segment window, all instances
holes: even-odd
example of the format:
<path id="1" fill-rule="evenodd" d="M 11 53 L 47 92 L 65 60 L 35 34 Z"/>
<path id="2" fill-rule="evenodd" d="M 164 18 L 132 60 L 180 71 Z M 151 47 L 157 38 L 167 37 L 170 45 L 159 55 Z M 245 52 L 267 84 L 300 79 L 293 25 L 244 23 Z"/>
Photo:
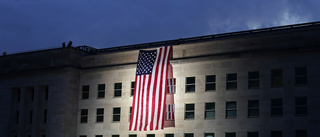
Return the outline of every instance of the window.
<path id="1" fill-rule="evenodd" d="M 113 121 L 115 122 L 116 121 L 120 121 L 121 112 L 121 108 L 119 107 L 115 107 L 117 108 L 113 108 Z"/>
<path id="2" fill-rule="evenodd" d="M 195 77 L 187 77 L 186 80 L 186 92 L 195 92 Z"/>
<path id="3" fill-rule="evenodd" d="M 44 95 L 45 94 L 44 98 L 46 99 L 44 100 L 48 100 L 49 92 L 49 87 L 47 86 L 46 85 L 45 89 L 44 93 L 45 91 Z"/>
<path id="4" fill-rule="evenodd" d="M 105 84 L 99 84 L 98 87 L 98 97 L 96 98 L 105 98 Z"/>
<path id="5" fill-rule="evenodd" d="M 282 99 L 272 99 L 271 102 L 271 116 L 282 116 L 282 110 L 283 108 L 282 103 Z"/>
<path id="6" fill-rule="evenodd" d="M 236 133 L 234 132 L 226 132 L 225 135 L 225 137 L 236 137 Z"/>
<path id="7" fill-rule="evenodd" d="M 31 124 L 33 120 L 33 110 L 30 110 L 29 113 L 29 123 Z"/>
<path id="8" fill-rule="evenodd" d="M 215 118 L 215 103 L 213 102 L 208 102 L 210 103 L 205 103 L 205 119 L 211 119 Z"/>
<path id="9" fill-rule="evenodd" d="M 226 102 L 226 118 L 236 118 L 237 116 L 237 109 L 236 111 L 237 107 L 236 102 L 234 101 L 230 102 Z"/>
<path id="10" fill-rule="evenodd" d="M 194 119 L 194 104 L 185 104 L 185 119 Z"/>
<path id="11" fill-rule="evenodd" d="M 97 108 L 96 115 L 96 122 L 103 122 L 104 118 L 104 108 Z"/>
<path id="12" fill-rule="evenodd" d="M 82 87 L 82 99 L 88 99 L 89 97 L 89 85 L 86 85 Z"/>
<path id="13" fill-rule="evenodd" d="M 295 133 L 295 137 L 307 137 L 307 130 L 296 130 Z"/>
<path id="14" fill-rule="evenodd" d="M 277 87 L 281 87 L 283 86 L 283 82 L 282 69 L 273 69 L 275 70 L 271 70 L 271 87 L 275 88 Z"/>
<path id="15" fill-rule="evenodd" d="M 122 91 L 122 83 L 115 83 L 114 86 L 114 97 L 121 97 Z"/>
<path id="16" fill-rule="evenodd" d="M 119 137 L 119 135 L 112 135 L 112 137 Z"/>
<path id="17" fill-rule="evenodd" d="M 259 133 L 257 132 L 248 132 L 247 135 L 247 137 L 259 137 Z"/>
<path id="18" fill-rule="evenodd" d="M 248 117 L 259 117 L 259 100 L 248 100 Z"/>
<path id="19" fill-rule="evenodd" d="M 15 121 L 16 119 L 16 124 L 20 123 L 19 122 L 19 111 L 16 111 L 16 117 Z"/>
<path id="20" fill-rule="evenodd" d="M 80 123 L 87 123 L 88 121 L 88 109 L 81 109 L 80 114 Z"/>
<path id="21" fill-rule="evenodd" d="M 295 100 L 295 114 L 298 115 L 307 115 L 308 111 L 307 106 L 307 97 L 296 97 Z"/>
<path id="22" fill-rule="evenodd" d="M 271 137 L 282 137 L 282 131 L 271 131 Z"/>
<path id="23" fill-rule="evenodd" d="M 95 137 L 103 137 L 103 135 L 95 135 Z"/>
<path id="24" fill-rule="evenodd" d="M 29 87 L 28 90 L 29 90 L 28 94 L 29 92 L 29 99 L 31 102 L 34 101 L 34 88 L 33 87 Z"/>
<path id="25" fill-rule="evenodd" d="M 174 134 L 165 134 L 165 137 L 174 137 Z"/>
<path id="26" fill-rule="evenodd" d="M 43 112 L 43 123 L 47 123 L 47 109 L 44 109 Z"/>
<path id="27" fill-rule="evenodd" d="M 18 102 L 20 101 L 20 88 L 12 88 L 12 92 L 13 96 L 14 99 L 12 100 L 16 100 L 14 101 Z"/>
<path id="28" fill-rule="evenodd" d="M 192 133 L 186 133 L 185 132 L 184 137 L 194 137 L 194 134 Z"/>
<path id="29" fill-rule="evenodd" d="M 165 117 L 166 115 L 165 120 L 173 120 L 174 119 L 174 115 L 175 105 L 173 104 L 166 104 L 166 112 Z"/>
<path id="30" fill-rule="evenodd" d="M 155 134 L 147 134 L 147 137 L 155 137 Z"/>
<path id="31" fill-rule="evenodd" d="M 206 83 L 205 90 L 208 91 L 212 90 L 216 90 L 216 76 L 214 75 L 209 75 L 207 76 L 206 77 Z"/>
<path id="32" fill-rule="evenodd" d="M 129 137 L 137 137 L 137 135 L 135 134 L 130 134 Z"/>
<path id="33" fill-rule="evenodd" d="M 167 89 L 167 93 L 172 94 L 174 94 L 176 90 L 176 79 L 174 78 L 169 78 L 168 80 Z"/>
<path id="34" fill-rule="evenodd" d="M 298 85 L 306 85 L 307 83 L 307 68 L 305 67 L 299 67 L 295 68 L 295 84 Z"/>
<path id="35" fill-rule="evenodd" d="M 204 137 L 214 137 L 214 133 L 205 133 Z"/>
<path id="36" fill-rule="evenodd" d="M 81 135 L 78 137 L 88 137 L 85 135 Z"/>
<path id="37" fill-rule="evenodd" d="M 259 78 L 259 71 L 255 71 L 253 72 L 248 72 L 248 89 L 260 88 L 259 87 L 259 83 L 260 85 Z"/>
<path id="38" fill-rule="evenodd" d="M 134 94 L 135 82 L 131 82 L 131 96 L 135 95 Z"/>
<path id="39" fill-rule="evenodd" d="M 232 90 L 237 89 L 237 73 L 230 73 L 232 74 L 227 74 L 227 78 L 226 89 L 228 90 Z"/>
<path id="40" fill-rule="evenodd" d="M 132 107 L 130 107 L 129 112 L 130 116 L 129 114 L 129 122 L 131 119 Z"/>

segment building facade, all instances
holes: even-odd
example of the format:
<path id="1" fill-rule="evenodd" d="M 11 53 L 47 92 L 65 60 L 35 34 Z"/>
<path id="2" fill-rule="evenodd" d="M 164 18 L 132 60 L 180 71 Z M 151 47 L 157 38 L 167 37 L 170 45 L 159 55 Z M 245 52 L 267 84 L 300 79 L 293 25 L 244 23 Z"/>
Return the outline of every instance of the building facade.
<path id="1" fill-rule="evenodd" d="M 1 101 L 0 136 L 17 137 L 204 137 L 314 137 L 320 135 L 320 61 L 320 22 L 309 23 L 230 33 L 134 45 L 103 49 L 96 49 L 86 46 L 60 48 L 0 56 L 0 93 Z M 176 80 L 175 105 L 175 127 L 167 127 L 162 130 L 150 131 L 129 131 L 129 126 L 136 66 L 139 50 L 144 49 L 148 50 L 167 45 L 173 45 L 173 59 L 170 61 L 173 67 L 173 76 Z"/>

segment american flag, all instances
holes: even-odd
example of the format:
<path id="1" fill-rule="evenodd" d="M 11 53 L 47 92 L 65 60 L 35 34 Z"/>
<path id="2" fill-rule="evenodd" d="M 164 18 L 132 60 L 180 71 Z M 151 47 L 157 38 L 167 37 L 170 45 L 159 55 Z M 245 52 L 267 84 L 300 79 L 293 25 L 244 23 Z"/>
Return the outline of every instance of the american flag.
<path id="1" fill-rule="evenodd" d="M 140 50 L 138 60 L 136 74 L 134 94 L 132 106 L 132 110 L 129 128 L 130 131 L 155 130 L 163 129 L 165 112 L 166 91 L 167 87 L 168 69 L 170 63 L 169 60 L 171 56 L 172 49 L 171 45 L 166 47 L 162 47 L 155 50 Z"/>

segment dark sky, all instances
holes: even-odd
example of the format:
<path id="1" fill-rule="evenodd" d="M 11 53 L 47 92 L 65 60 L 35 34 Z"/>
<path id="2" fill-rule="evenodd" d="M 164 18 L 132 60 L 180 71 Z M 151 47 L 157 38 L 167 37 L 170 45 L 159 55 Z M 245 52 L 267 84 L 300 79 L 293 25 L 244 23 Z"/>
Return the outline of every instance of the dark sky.
<path id="1" fill-rule="evenodd" d="M 61 42 L 73 41 L 73 46 L 87 45 L 97 48 L 104 48 L 151 42 L 184 38 L 253 29 L 310 22 L 320 21 L 320 0 L 163 0 L 159 1 L 149 0 L 0 0 L 0 54 L 5 51 L 9 54 L 37 50 L 61 47 Z"/>

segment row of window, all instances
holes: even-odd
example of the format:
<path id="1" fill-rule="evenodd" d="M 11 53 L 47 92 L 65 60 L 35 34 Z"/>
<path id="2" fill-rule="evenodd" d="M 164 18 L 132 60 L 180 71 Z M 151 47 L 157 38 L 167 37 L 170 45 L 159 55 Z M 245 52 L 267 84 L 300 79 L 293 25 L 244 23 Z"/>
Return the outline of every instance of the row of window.
<path id="1" fill-rule="evenodd" d="M 33 118 L 34 111 L 33 110 L 29 110 L 27 114 L 26 120 L 27 118 L 27 123 L 32 124 L 34 120 L 33 121 L 34 116 Z M 41 122 L 44 124 L 47 123 L 47 109 L 43 109 L 41 113 L 41 117 L 38 118 L 41 118 Z M 15 124 L 19 124 L 19 121 L 20 111 L 16 111 L 15 118 Z"/>
<path id="2" fill-rule="evenodd" d="M 307 130 L 295 130 L 295 137 L 307 137 Z M 276 131 L 271 131 L 270 133 L 270 137 L 280 137 L 284 136 L 282 131 L 280 130 Z M 259 137 L 259 132 L 255 131 L 248 131 L 247 133 L 247 137 Z M 225 137 L 235 137 L 237 136 L 236 132 L 225 132 Z M 213 133 L 204 133 L 204 137 L 215 137 L 215 134 Z M 184 133 L 184 137 L 194 137 L 194 133 Z M 165 134 L 164 137 L 174 137 L 174 134 L 170 133 L 171 134 Z M 155 137 L 155 134 L 147 134 L 146 137 Z M 127 137 L 137 137 L 137 135 L 135 134 L 129 134 L 129 136 Z M 120 135 L 113 135 L 110 137 L 120 137 Z M 103 137 L 103 135 L 95 135 L 95 137 Z M 78 137 L 88 137 L 85 135 L 81 135 Z"/>
<path id="3" fill-rule="evenodd" d="M 283 85 L 283 76 L 282 69 L 272 69 L 271 72 L 271 87 L 275 88 L 278 87 L 282 87 Z M 307 68 L 305 67 L 299 67 L 295 68 L 295 84 L 298 85 L 306 85 L 307 83 Z M 248 72 L 248 89 L 256 89 L 260 87 L 260 72 L 258 71 L 250 71 L 252 72 Z M 237 88 L 237 73 L 228 73 L 230 74 L 226 74 L 226 89 L 229 90 L 236 90 Z M 216 75 L 207 75 L 205 79 L 205 90 L 208 91 L 216 90 Z M 185 92 L 195 92 L 195 90 L 196 82 L 195 77 L 186 77 L 186 85 Z M 122 93 L 122 83 L 115 83 L 114 86 L 114 97 L 121 97 Z M 98 87 L 98 91 L 97 98 L 105 98 L 105 84 L 99 84 Z M 86 85 L 82 86 L 82 99 L 88 99 L 89 97 L 89 85 Z M 131 97 L 134 93 L 134 90 L 135 82 L 131 82 Z M 175 88 L 175 82 L 173 82 L 174 86 Z"/>
<path id="4" fill-rule="evenodd" d="M 295 100 L 295 115 L 300 116 L 307 115 L 308 113 L 307 97 L 296 97 Z M 283 99 L 281 98 L 277 98 L 275 99 L 271 99 L 271 116 L 282 116 L 283 114 Z M 248 100 L 247 110 L 248 114 L 247 112 L 249 118 L 254 117 L 259 117 L 260 108 L 259 105 L 259 100 Z M 235 101 L 228 101 L 226 102 L 225 117 L 228 118 L 236 118 L 237 116 L 237 102 Z M 206 102 L 205 105 L 205 113 L 204 118 L 207 119 L 214 119 L 215 117 L 216 112 L 215 107 L 215 102 Z M 185 119 L 194 119 L 195 117 L 195 104 L 193 103 L 188 103 L 190 104 L 185 104 Z M 113 107 L 112 120 L 113 122 L 117 122 L 120 121 L 121 113 L 121 108 L 119 107 L 115 107 L 114 109 Z M 104 120 L 104 108 L 97 108 L 96 111 L 96 122 L 103 122 Z M 81 109 L 80 114 L 80 123 L 87 123 L 88 121 L 88 109 Z M 168 114 L 175 113 L 170 109 L 166 109 L 166 111 L 170 111 L 171 112 L 166 112 L 166 115 Z M 130 109 L 130 113 L 129 117 L 131 114 L 131 106 Z M 166 120 L 167 120 L 168 117 L 166 116 Z"/>
<path id="5" fill-rule="evenodd" d="M 35 98 L 35 92 L 34 87 L 27 87 L 25 91 L 26 91 L 26 95 L 24 96 L 28 96 L 26 98 L 26 101 L 33 102 Z M 12 95 L 14 102 L 20 102 L 21 96 L 21 88 L 14 88 L 13 87 L 12 92 L 13 95 Z M 41 87 L 43 88 L 40 93 L 41 100 L 42 99 L 46 101 L 48 100 L 49 90 L 48 86 L 44 86 L 46 87 Z"/>

